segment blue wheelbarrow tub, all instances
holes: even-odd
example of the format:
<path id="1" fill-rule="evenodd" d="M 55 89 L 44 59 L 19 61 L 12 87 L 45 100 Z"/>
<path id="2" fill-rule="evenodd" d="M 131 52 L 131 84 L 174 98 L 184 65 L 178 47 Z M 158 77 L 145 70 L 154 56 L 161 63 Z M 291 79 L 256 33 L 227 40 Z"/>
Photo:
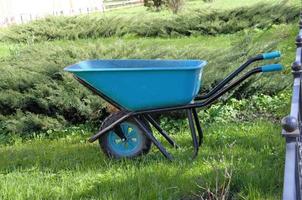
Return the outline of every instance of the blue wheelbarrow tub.
<path id="1" fill-rule="evenodd" d="M 79 78 L 83 80 L 122 107 L 130 111 L 135 111 L 183 105 L 190 103 L 198 93 L 201 82 L 202 69 L 206 64 L 206 62 L 201 60 L 88 60 L 66 67 L 65 70 L 74 74 Z"/>

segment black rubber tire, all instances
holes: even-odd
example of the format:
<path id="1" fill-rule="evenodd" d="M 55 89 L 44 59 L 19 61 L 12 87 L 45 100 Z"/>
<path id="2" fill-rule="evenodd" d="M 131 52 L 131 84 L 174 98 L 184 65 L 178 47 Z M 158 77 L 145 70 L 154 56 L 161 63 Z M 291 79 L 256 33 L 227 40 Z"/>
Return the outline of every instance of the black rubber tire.
<path id="1" fill-rule="evenodd" d="M 109 144 L 108 143 L 108 138 L 109 132 L 108 132 L 104 134 L 99 138 L 99 142 L 101 150 L 110 158 L 120 159 L 123 158 L 135 158 L 143 155 L 148 153 L 151 147 L 152 142 L 151 141 L 143 132 L 143 130 L 139 129 L 141 131 L 141 135 L 143 140 L 141 147 L 134 153 L 130 155 L 126 156 L 121 155 L 116 153 L 115 151 L 111 149 Z M 110 115 L 103 121 L 101 125 L 100 130 L 104 129 L 120 118 L 123 113 L 121 112 L 117 112 Z M 145 122 L 146 127 L 150 130 L 151 134 L 152 133 L 151 128 L 148 122 Z M 130 123 L 137 124 L 134 120 L 131 119 L 125 120 Z"/>

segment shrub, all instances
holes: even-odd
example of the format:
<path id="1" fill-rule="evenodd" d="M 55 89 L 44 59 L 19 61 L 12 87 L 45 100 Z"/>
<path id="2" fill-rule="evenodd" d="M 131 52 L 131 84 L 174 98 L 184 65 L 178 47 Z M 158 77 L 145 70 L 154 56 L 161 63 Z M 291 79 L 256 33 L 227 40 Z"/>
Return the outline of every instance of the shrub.
<path id="1" fill-rule="evenodd" d="M 61 118 L 48 117 L 44 115 L 37 115 L 33 113 L 27 112 L 24 113 L 20 111 L 18 111 L 15 115 L 11 116 L 7 116 L 5 117 L 0 115 L 0 125 L 2 132 L 2 134 L 7 133 L 15 133 L 20 134 L 24 136 L 31 133 L 36 132 L 46 131 L 50 129 L 62 129 L 64 124 L 65 124 L 65 119 Z"/>
<path id="2" fill-rule="evenodd" d="M 101 116 L 105 114 L 97 111 L 104 111 L 104 107 L 101 99 L 92 94 L 77 83 L 71 75 L 62 72 L 63 67 L 74 63 L 90 56 L 83 48 L 82 50 L 71 48 L 63 49 L 54 45 L 38 45 L 28 47 L 20 51 L 19 55 L 14 55 L 2 61 L 0 65 L 1 72 L 0 79 L 1 80 L 0 87 L 0 130 L 3 132 L 15 132 L 25 134 L 34 131 L 39 131 L 56 128 L 59 128 L 68 123 L 83 123 L 87 121 L 99 121 Z"/>
<path id="3" fill-rule="evenodd" d="M 171 59 L 202 59 L 210 61 L 209 65 L 204 70 L 202 92 L 206 92 L 236 67 L 251 55 L 276 49 L 277 45 L 284 41 L 285 36 L 292 43 L 296 33 L 294 25 L 292 29 L 294 33 L 289 37 L 288 26 L 278 26 L 278 32 L 273 30 L 259 36 L 256 30 L 236 35 L 236 39 L 230 47 L 207 49 L 198 43 L 182 46 L 167 45 L 167 41 L 148 39 L 118 39 L 113 42 L 106 42 L 107 40 L 97 40 L 81 42 L 69 42 L 61 44 L 57 42 L 48 42 L 25 46 L 1 61 L 0 66 L 0 125 L 0 132 L 15 132 L 26 134 L 32 131 L 45 130 L 49 128 L 60 127 L 67 125 L 85 123 L 97 123 L 107 115 L 103 101 L 98 97 L 92 94 L 82 86 L 69 74 L 62 71 L 64 67 L 82 60 L 98 58 L 131 58 L 154 59 L 160 58 Z M 274 95 L 292 83 L 291 75 L 276 73 L 264 75 L 259 79 L 255 77 L 228 95 L 240 99 L 263 93 L 269 95 Z M 225 114 L 232 111 L 225 108 Z M 42 126 L 43 119 L 48 125 Z M 210 115 L 215 118 L 215 112 Z M 288 47 L 287 43 L 283 45 Z M 192 37 L 193 41 L 197 40 Z"/>
<path id="4" fill-rule="evenodd" d="M 285 4 L 275 4 L 273 5 L 259 4 L 252 7 L 237 8 L 232 10 L 222 11 L 212 11 L 208 13 L 203 10 L 195 10 L 175 16 L 160 15 L 156 16 L 147 14 L 142 18 L 141 16 L 125 17 L 109 17 L 101 15 L 95 16 L 53 17 L 28 23 L 23 25 L 13 26 L 5 31 L 0 37 L 0 41 L 26 42 L 31 43 L 37 41 L 44 41 L 62 39 L 74 40 L 81 38 L 93 38 L 128 35 L 128 34 L 146 37 L 152 37 L 157 36 L 164 37 L 176 35 L 185 35 L 183 36 L 207 34 L 211 35 L 235 33 L 235 32 L 249 28 L 265 29 L 273 24 L 279 24 L 292 22 L 297 20 L 299 15 L 299 8 Z"/>
<path id="5" fill-rule="evenodd" d="M 255 95 L 248 98 L 239 100 L 234 98 L 232 98 L 227 101 L 221 101 L 218 103 L 212 105 L 206 109 L 199 111 L 198 115 L 202 126 L 209 126 L 214 123 L 226 124 L 232 122 L 236 123 L 243 122 L 252 121 L 256 119 L 268 119 L 277 123 L 280 122 L 281 118 L 289 113 L 290 103 L 290 92 L 282 92 L 277 95 L 273 96 L 263 95 Z M 160 116 L 160 122 L 163 129 L 169 131 L 172 135 L 173 133 L 186 132 L 188 129 L 188 121 L 186 118 L 186 114 L 178 118 L 172 118 L 166 115 Z"/>

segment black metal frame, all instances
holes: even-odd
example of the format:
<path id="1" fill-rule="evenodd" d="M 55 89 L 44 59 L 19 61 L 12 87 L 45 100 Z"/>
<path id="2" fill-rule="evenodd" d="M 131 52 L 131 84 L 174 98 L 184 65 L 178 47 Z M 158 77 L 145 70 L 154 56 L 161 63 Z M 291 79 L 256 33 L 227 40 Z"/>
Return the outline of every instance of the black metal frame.
<path id="1" fill-rule="evenodd" d="M 286 152 L 285 159 L 283 191 L 283 200 L 302 200 L 302 194 L 301 192 L 302 188 L 302 180 L 301 167 L 298 162 L 302 159 L 299 153 L 300 148 L 298 144 L 302 142 L 301 130 L 302 122 L 301 113 L 302 115 L 302 14 L 301 12 L 299 26 L 300 30 L 298 35 L 296 38 L 296 57 L 295 61 L 292 65 L 292 71 L 294 79 L 291 106 L 291 110 L 290 114 L 282 119 L 282 134 L 285 138 L 286 144 Z"/>
<path id="2" fill-rule="evenodd" d="M 153 113 L 160 113 L 179 110 L 186 110 L 190 129 L 193 142 L 194 152 L 193 158 L 198 155 L 199 146 L 202 144 L 203 138 L 203 133 L 198 117 L 196 109 L 199 108 L 208 106 L 220 97 L 241 83 L 254 74 L 262 72 L 262 70 L 260 67 L 252 69 L 236 80 L 231 81 L 236 77 L 247 67 L 254 62 L 264 59 L 263 55 L 257 55 L 247 61 L 223 80 L 207 94 L 197 96 L 192 103 L 185 105 L 170 107 L 137 111 L 129 111 L 124 108 L 116 102 L 115 102 L 100 91 L 96 90 L 95 88 L 85 81 L 75 76 L 78 81 L 93 92 L 98 95 L 117 108 L 123 113 L 120 118 L 110 125 L 104 129 L 100 131 L 91 137 L 90 136 L 89 142 L 94 142 L 99 138 L 105 133 L 112 129 L 115 129 L 116 126 L 129 118 L 133 118 L 141 129 L 143 130 L 147 137 L 151 140 L 164 156 L 170 160 L 172 160 L 172 156 L 168 153 L 161 143 L 157 140 L 143 122 L 146 121 L 150 123 L 171 145 L 177 148 L 179 146 L 169 136 L 152 117 L 150 114 Z"/>

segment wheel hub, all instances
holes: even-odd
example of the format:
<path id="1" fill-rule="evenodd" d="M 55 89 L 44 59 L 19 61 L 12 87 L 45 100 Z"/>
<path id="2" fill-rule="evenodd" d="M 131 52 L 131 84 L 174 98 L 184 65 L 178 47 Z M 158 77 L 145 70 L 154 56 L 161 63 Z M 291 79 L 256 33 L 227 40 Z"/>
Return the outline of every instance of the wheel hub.
<path id="1" fill-rule="evenodd" d="M 124 122 L 119 125 L 120 128 L 112 130 L 109 134 L 109 143 L 111 146 L 112 150 L 113 150 L 119 154 L 126 155 L 131 154 L 137 150 L 141 144 L 140 145 L 141 137 L 139 131 L 136 126 L 132 124 L 127 122 Z M 123 137 L 120 137 L 122 133 Z M 119 134 L 116 133 L 119 132 Z"/>

